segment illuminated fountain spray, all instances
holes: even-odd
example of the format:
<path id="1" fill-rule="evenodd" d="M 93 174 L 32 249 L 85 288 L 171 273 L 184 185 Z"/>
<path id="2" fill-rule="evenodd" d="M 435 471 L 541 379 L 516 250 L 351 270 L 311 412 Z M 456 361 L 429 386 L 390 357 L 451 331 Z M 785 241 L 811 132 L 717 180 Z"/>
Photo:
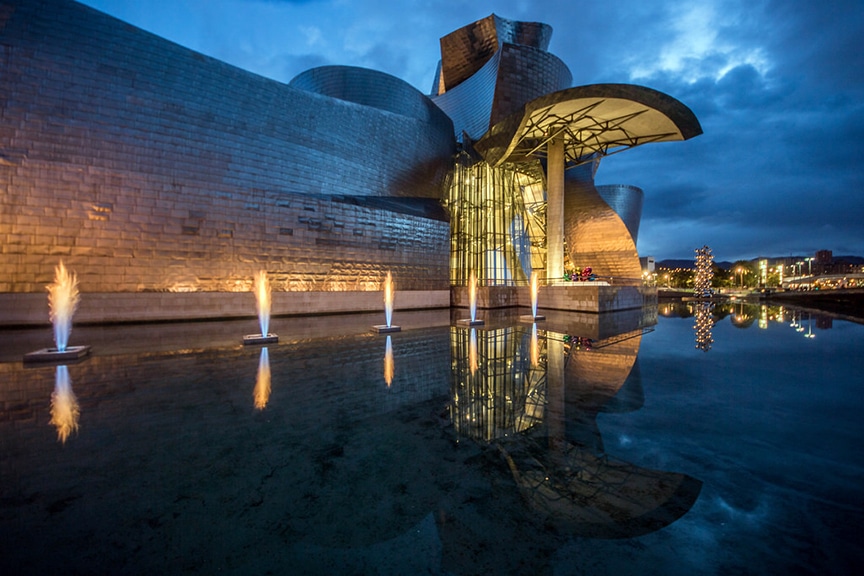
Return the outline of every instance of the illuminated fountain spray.
<path id="1" fill-rule="evenodd" d="M 80 358 L 89 352 L 90 346 L 67 346 L 72 326 L 72 319 L 80 300 L 76 273 L 67 270 L 62 260 L 55 269 L 55 278 L 54 283 L 48 286 L 49 318 L 53 325 L 55 348 L 48 348 L 26 354 L 24 361 L 59 361 Z"/>
<path id="2" fill-rule="evenodd" d="M 58 365 L 56 369 L 54 390 L 51 396 L 51 418 L 50 423 L 56 428 L 59 442 L 65 443 L 70 434 L 78 429 L 78 422 L 80 411 L 77 399 L 72 390 L 67 365 Z"/>
<path id="3" fill-rule="evenodd" d="M 520 316 L 520 320 L 534 322 L 542 320 L 545 320 L 545 316 L 539 316 L 537 313 L 539 289 L 539 277 L 536 271 L 533 270 L 530 281 L 530 288 L 531 306 L 532 314 L 529 316 L 526 315 Z"/>
<path id="4" fill-rule="evenodd" d="M 485 321 L 476 319 L 477 303 L 477 279 L 475 274 L 472 270 L 469 279 L 468 289 L 470 318 L 457 320 L 457 324 L 472 326 L 483 325 Z"/>
<path id="5" fill-rule="evenodd" d="M 392 318 L 395 294 L 395 290 L 391 274 L 388 270 L 384 283 L 384 294 L 385 316 L 386 325 L 376 325 L 372 327 L 372 331 L 379 333 L 399 332 L 401 327 L 392 325 Z"/>
<path id="6" fill-rule="evenodd" d="M 256 297 L 256 308 L 259 321 L 260 334 L 253 334 L 244 336 L 243 340 L 244 344 L 261 344 L 278 342 L 278 335 L 269 333 L 269 326 L 271 310 L 271 288 L 265 270 L 260 270 L 254 277 L 253 289 Z"/>
<path id="7" fill-rule="evenodd" d="M 263 410 L 268 403 L 271 391 L 271 373 L 269 359 L 269 352 L 266 346 L 261 349 L 254 393 L 254 404 L 256 409 Z"/>
<path id="8" fill-rule="evenodd" d="M 387 335 L 385 348 L 384 367 L 384 377 L 387 387 L 390 388 L 395 372 L 395 365 L 394 363 L 391 336 Z"/>

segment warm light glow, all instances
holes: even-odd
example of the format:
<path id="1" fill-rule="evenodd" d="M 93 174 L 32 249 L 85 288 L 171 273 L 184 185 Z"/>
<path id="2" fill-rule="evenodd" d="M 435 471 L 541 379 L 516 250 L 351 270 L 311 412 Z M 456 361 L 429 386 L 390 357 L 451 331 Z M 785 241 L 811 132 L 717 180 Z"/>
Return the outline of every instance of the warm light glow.
<path id="1" fill-rule="evenodd" d="M 470 314 L 470 318 L 472 322 L 476 321 L 477 293 L 477 279 L 475 273 L 472 271 L 470 275 L 469 282 L 469 298 Z"/>
<path id="2" fill-rule="evenodd" d="M 269 360 L 269 352 L 267 347 L 263 347 L 260 354 L 259 363 L 254 392 L 254 406 L 259 410 L 263 410 L 268 403 L 271 392 L 271 372 Z"/>
<path id="3" fill-rule="evenodd" d="M 78 282 L 75 273 L 67 271 L 62 261 L 55 269 L 55 282 L 47 287 L 49 294 L 49 316 L 54 328 L 54 339 L 57 350 L 61 352 L 66 350 L 72 325 L 72 318 L 79 302 Z"/>
<path id="4" fill-rule="evenodd" d="M 471 328 L 470 332 L 469 353 L 469 367 L 471 375 L 475 374 L 478 368 L 478 357 L 477 344 L 476 329 Z"/>
<path id="5" fill-rule="evenodd" d="M 531 298 L 532 314 L 535 318 L 537 315 L 538 296 L 539 286 L 539 281 L 537 272 L 533 270 L 531 277 Z M 535 334 L 536 332 L 536 325 L 535 327 Z"/>
<path id="6" fill-rule="evenodd" d="M 384 379 L 389 389 L 394 377 L 395 371 L 395 367 L 392 348 L 391 336 L 387 334 L 385 347 L 384 370 Z"/>
<path id="7" fill-rule="evenodd" d="M 387 328 L 391 327 L 394 299 L 394 287 L 390 271 L 388 271 L 385 279 L 384 288 L 385 318 Z M 388 341 L 389 343 L 389 336 Z"/>
<path id="8" fill-rule="evenodd" d="M 539 343 L 538 341 L 537 326 L 535 322 L 532 326 L 532 330 L 530 348 L 530 359 L 532 367 L 536 368 L 539 364 Z"/>
<path id="9" fill-rule="evenodd" d="M 269 332 L 269 324 L 271 308 L 271 290 L 266 271 L 262 270 L 254 275 L 254 290 L 257 302 L 257 311 L 261 333 L 261 337 L 266 337 Z"/>
<path id="10" fill-rule="evenodd" d="M 72 390 L 67 366 L 61 365 L 56 367 L 55 382 L 55 388 L 51 396 L 51 418 L 50 423 L 56 427 L 59 439 L 63 444 L 72 432 L 77 431 L 80 411 L 77 399 Z"/>

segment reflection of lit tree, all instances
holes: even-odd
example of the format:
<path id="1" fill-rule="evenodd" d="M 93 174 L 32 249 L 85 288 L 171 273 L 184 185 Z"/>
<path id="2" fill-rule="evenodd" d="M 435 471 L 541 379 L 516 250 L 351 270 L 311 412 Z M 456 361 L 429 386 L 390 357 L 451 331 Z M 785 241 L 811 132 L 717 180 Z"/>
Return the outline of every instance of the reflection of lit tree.
<path id="1" fill-rule="evenodd" d="M 709 302 L 700 302 L 696 304 L 694 312 L 695 322 L 694 326 L 695 334 L 696 348 L 707 352 L 713 343 L 712 329 L 713 327 L 713 303 Z"/>
<path id="2" fill-rule="evenodd" d="M 711 288 L 713 276 L 713 255 L 711 249 L 706 245 L 701 248 L 696 250 L 695 266 L 694 291 L 695 296 L 700 297 L 709 297 L 712 292 Z"/>

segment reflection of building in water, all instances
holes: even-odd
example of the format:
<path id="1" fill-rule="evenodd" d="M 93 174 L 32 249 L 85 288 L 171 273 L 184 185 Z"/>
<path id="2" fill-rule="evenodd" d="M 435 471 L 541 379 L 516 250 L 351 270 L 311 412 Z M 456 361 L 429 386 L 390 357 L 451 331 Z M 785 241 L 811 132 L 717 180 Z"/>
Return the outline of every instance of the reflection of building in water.
<path id="1" fill-rule="evenodd" d="M 695 304 L 694 314 L 695 320 L 694 324 L 696 348 L 707 352 L 713 343 L 713 339 L 712 330 L 714 322 L 713 315 L 713 303 L 709 302 L 699 302 Z"/>
<path id="2" fill-rule="evenodd" d="M 636 361 L 644 330 L 640 329 L 597 340 L 593 340 L 547 331 L 538 338 L 540 362 L 535 366 L 531 361 L 532 332 L 525 327 L 511 327 L 478 332 L 478 370 L 470 371 L 470 331 L 451 327 L 452 378 L 451 417 L 457 434 L 494 445 L 503 455 L 527 505 L 560 530 L 588 537 L 621 537 L 649 533 L 671 523 L 688 511 L 698 496 L 702 482 L 682 474 L 641 468 L 632 464 L 615 460 L 607 455 L 595 417 L 602 412 L 626 412 L 640 409 L 645 401 Z"/>
<path id="3" fill-rule="evenodd" d="M 453 382 L 451 416 L 455 429 L 458 434 L 486 441 L 527 429 L 541 421 L 545 403 L 545 338 L 537 338 L 536 350 L 532 350 L 531 333 L 516 326 L 491 330 L 480 330 L 451 327 L 451 343 Z"/>

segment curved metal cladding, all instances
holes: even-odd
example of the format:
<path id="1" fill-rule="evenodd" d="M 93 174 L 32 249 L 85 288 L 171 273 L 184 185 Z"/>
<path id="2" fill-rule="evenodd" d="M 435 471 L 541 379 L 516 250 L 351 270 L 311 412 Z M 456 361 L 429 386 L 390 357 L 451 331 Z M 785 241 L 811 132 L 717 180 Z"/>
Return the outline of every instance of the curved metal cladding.
<path id="1" fill-rule="evenodd" d="M 643 191 L 636 186 L 616 184 L 595 186 L 597 191 L 601 197 L 618 215 L 627 227 L 634 242 L 638 244 L 638 234 L 641 218 L 644 196 Z"/>
<path id="2" fill-rule="evenodd" d="M 491 14 L 491 15 L 454 31 L 440 39 L 440 47 L 442 56 L 439 72 L 438 93 L 452 89 L 479 71 L 505 43 L 516 44 L 535 48 L 542 51 L 547 51 L 552 32 L 552 27 L 544 23 L 513 21 Z"/>
<path id="3" fill-rule="evenodd" d="M 279 290 L 376 290 L 388 269 L 393 271 L 399 290 L 448 288 L 448 223 L 371 206 L 337 202 L 333 198 L 441 199 L 455 148 L 452 123 L 399 82 L 377 74 L 357 73 L 360 84 L 383 79 L 382 92 L 370 96 L 370 105 L 338 99 L 266 79 L 173 44 L 71 0 L 3 0 L 2 23 L 3 96 L 0 100 L 0 188 L 4 189 L 0 235 L 7 237 L 6 252 L 16 257 L 0 262 L 0 292 L 39 292 L 60 257 L 78 273 L 84 291 L 97 292 L 246 290 L 253 272 L 265 267 Z M 356 84 L 344 80 L 348 95 L 356 99 Z M 9 239 L 14 228 L 24 232 Z"/>
<path id="4" fill-rule="evenodd" d="M 478 139 L 489 130 L 491 113 L 494 101 L 498 74 L 498 65 L 501 55 L 500 51 L 495 53 L 480 70 L 454 88 L 432 98 L 434 103 L 442 109 L 448 116 L 452 120 L 456 138 L 461 141 L 464 132 L 472 141 Z"/>
<path id="5" fill-rule="evenodd" d="M 520 108 L 526 103 L 546 94 L 564 89 L 572 84 L 572 74 L 564 62 L 553 54 L 533 47 L 513 44 L 504 44 L 501 49 L 493 104 L 487 129 Z"/>
<path id="6" fill-rule="evenodd" d="M 511 21 L 493 15 L 442 38 L 442 62 L 439 68 L 439 94 L 432 99 L 453 121 L 457 138 L 461 140 L 463 132 L 473 140 L 479 139 L 496 123 L 531 100 L 569 86 L 573 76 L 562 60 L 546 51 L 552 31 L 549 25 Z M 448 69 L 451 77 L 456 73 L 452 69 L 458 70 L 458 82 L 448 81 Z"/>
<path id="7" fill-rule="evenodd" d="M 594 163 L 590 162 L 568 170 L 565 175 L 564 226 L 566 246 L 571 265 L 580 268 L 590 266 L 596 275 L 634 281 L 641 279 L 641 268 L 635 242 L 622 218 L 603 199 L 593 184 Z"/>
<path id="8" fill-rule="evenodd" d="M 345 66 L 325 66 L 304 71 L 291 80 L 288 85 L 297 88 L 338 99 L 363 105 L 414 118 L 437 126 L 446 127 L 449 123 L 448 117 L 434 104 L 430 98 L 403 80 L 382 72 L 364 68 Z"/>

